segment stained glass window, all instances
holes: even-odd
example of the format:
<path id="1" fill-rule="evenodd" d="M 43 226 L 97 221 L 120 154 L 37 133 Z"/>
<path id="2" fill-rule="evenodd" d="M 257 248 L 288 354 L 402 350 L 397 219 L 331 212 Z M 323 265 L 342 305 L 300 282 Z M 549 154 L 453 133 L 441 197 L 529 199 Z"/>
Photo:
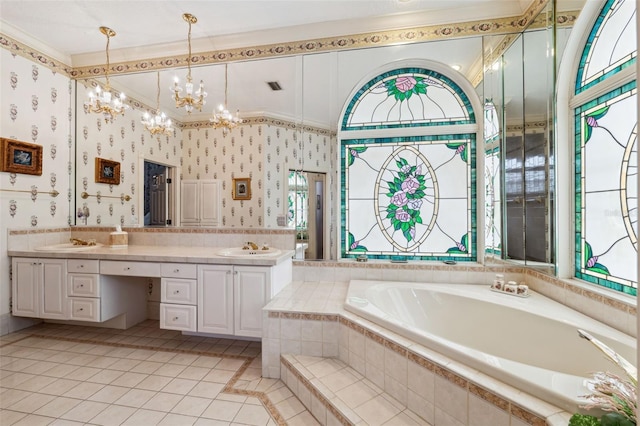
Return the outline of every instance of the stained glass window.
<path id="1" fill-rule="evenodd" d="M 575 110 L 575 169 L 576 241 L 575 276 L 584 280 L 633 295 L 637 295 L 637 214 L 637 95 L 636 82 L 633 76 L 618 82 L 607 79 L 635 60 L 637 48 L 635 42 L 635 2 L 628 0 L 608 0 L 596 21 L 583 51 L 577 75 L 576 92 L 581 92 L 583 101 Z"/>
<path id="2" fill-rule="evenodd" d="M 475 124 L 473 111 L 465 93 L 446 77 L 428 70 L 400 69 L 379 76 L 363 86 L 350 103 L 343 119 L 343 130 L 375 129 L 385 132 L 384 136 L 369 138 L 347 138 L 344 133 L 341 138 L 342 224 L 342 257 L 354 257 L 364 254 L 371 258 L 407 257 L 426 260 L 476 260 L 475 148 L 476 134 L 463 132 L 441 135 L 434 134 L 434 124 Z M 406 127 L 419 127 L 424 130 L 422 136 L 404 135 Z M 398 129 L 391 132 L 398 136 L 389 136 L 389 129 Z"/>
<path id="3" fill-rule="evenodd" d="M 499 118 L 495 105 L 492 100 L 486 99 L 484 106 L 484 129 L 485 151 L 485 248 L 486 253 L 500 254 L 501 250 L 501 186 L 500 182 L 501 178 L 500 149 L 499 145 L 500 141 L 500 131 Z"/>
<path id="4" fill-rule="evenodd" d="M 473 112 L 469 101 L 464 93 L 456 89 L 456 85 L 448 78 L 438 73 L 423 69 L 404 68 L 383 74 L 366 83 L 348 106 L 343 119 L 342 130 L 374 129 L 474 123 Z"/>
<path id="5" fill-rule="evenodd" d="M 584 48 L 578 71 L 578 77 L 576 81 L 576 93 L 579 93 L 594 85 L 624 68 L 635 63 L 637 54 L 635 17 L 636 11 L 635 0 L 608 0 L 597 19 L 590 33 Z"/>
<path id="6" fill-rule="evenodd" d="M 308 210 L 308 185 L 305 173 L 293 170 L 289 172 L 288 183 L 288 187 L 289 191 L 288 196 L 288 211 L 287 218 L 289 227 L 294 227 L 299 234 L 302 235 L 307 232 Z"/>

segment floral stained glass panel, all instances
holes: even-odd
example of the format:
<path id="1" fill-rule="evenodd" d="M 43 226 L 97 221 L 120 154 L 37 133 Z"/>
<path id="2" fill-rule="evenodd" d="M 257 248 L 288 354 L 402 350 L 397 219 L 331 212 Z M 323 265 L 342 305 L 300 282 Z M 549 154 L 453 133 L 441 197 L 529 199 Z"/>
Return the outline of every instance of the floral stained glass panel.
<path id="1" fill-rule="evenodd" d="M 637 114 L 637 97 L 635 81 L 576 109 L 576 161 L 576 204 L 578 208 L 576 212 L 576 277 L 632 294 L 637 293 Z"/>
<path id="2" fill-rule="evenodd" d="M 342 158 L 344 211 L 342 229 L 343 257 L 365 254 L 371 257 L 409 256 L 424 259 L 450 259 L 471 260 L 476 258 L 475 247 L 475 236 L 472 225 L 475 209 L 470 188 L 475 187 L 471 172 L 474 161 L 474 135 L 444 136 L 365 140 L 343 140 Z"/>
<path id="3" fill-rule="evenodd" d="M 608 0 L 602 12 L 598 17 L 588 38 L 581 59 L 578 71 L 578 77 L 576 81 L 576 93 L 580 93 L 600 81 L 628 66 L 635 63 L 637 54 L 636 33 L 636 6 L 634 0 Z"/>
<path id="4" fill-rule="evenodd" d="M 451 81 L 446 77 L 430 70 L 407 68 L 383 74 L 371 80 L 361 89 L 348 106 L 343 121 L 342 130 L 352 130 L 427 126 L 449 124 L 466 124 L 475 122 L 470 102 L 466 95 Z"/>

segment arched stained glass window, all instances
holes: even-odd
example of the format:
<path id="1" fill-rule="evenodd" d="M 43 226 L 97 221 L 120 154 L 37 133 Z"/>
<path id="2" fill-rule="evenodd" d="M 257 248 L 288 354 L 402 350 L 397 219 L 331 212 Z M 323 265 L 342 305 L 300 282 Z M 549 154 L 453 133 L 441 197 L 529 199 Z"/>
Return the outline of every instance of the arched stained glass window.
<path id="1" fill-rule="evenodd" d="M 636 11 L 635 0 L 608 0 L 597 19 L 586 42 L 579 66 L 576 82 L 576 93 L 579 93 L 635 62 L 637 54 L 635 17 Z"/>
<path id="2" fill-rule="evenodd" d="M 341 154 L 342 210 L 341 237 L 342 257 L 356 257 L 364 254 L 371 258 L 404 258 L 428 260 L 452 260 L 467 261 L 476 259 L 476 197 L 475 166 L 476 133 L 471 133 L 468 124 L 475 123 L 474 112 L 468 97 L 461 88 L 447 77 L 426 69 L 404 68 L 385 73 L 371 80 L 358 90 L 345 110 L 341 139 Z M 451 125 L 451 134 L 438 134 L 436 125 Z M 406 128 L 421 128 L 423 133 L 416 136 L 415 130 L 408 136 Z M 358 138 L 358 130 L 368 130 L 367 138 Z M 380 137 L 370 137 L 380 131 Z"/>
<path id="3" fill-rule="evenodd" d="M 466 95 L 448 78 L 434 71 L 414 68 L 397 69 L 381 75 L 364 85 L 348 106 L 343 119 L 342 130 L 373 129 L 475 123 L 473 111 Z"/>
<path id="4" fill-rule="evenodd" d="M 608 79 L 615 73 L 635 59 L 637 48 L 635 42 L 635 2 L 630 0 L 614 1 L 608 0 L 605 4 L 595 23 L 585 46 L 577 75 L 577 87 L 581 93 L 581 105 L 574 109 L 575 117 L 575 159 L 576 250 L 575 277 L 633 295 L 637 295 L 637 193 L 637 92 L 635 75 L 630 74 L 622 79 Z"/>

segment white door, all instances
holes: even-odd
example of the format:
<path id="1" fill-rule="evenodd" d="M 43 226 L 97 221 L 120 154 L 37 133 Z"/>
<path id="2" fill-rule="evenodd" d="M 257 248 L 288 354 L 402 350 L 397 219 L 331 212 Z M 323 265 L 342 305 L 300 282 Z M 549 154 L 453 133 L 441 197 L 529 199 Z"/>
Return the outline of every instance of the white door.
<path id="1" fill-rule="evenodd" d="M 198 332 L 203 332 L 221 334 L 234 334 L 233 313 L 233 282 L 232 273 L 233 269 L 231 266 L 217 265 L 198 265 L 198 297 L 197 314 L 198 316 L 197 327 Z"/>
<path id="2" fill-rule="evenodd" d="M 40 317 L 51 319 L 68 319 L 68 313 L 67 287 L 66 282 L 67 275 L 66 266 L 66 260 L 45 259 L 40 261 L 40 266 L 42 271 L 41 290 L 41 308 Z"/>
<path id="3" fill-rule="evenodd" d="M 38 283 L 40 282 L 41 269 L 38 265 L 38 260 L 29 258 L 12 258 L 12 314 L 16 316 L 38 317 L 39 311 Z"/>
<path id="4" fill-rule="evenodd" d="M 266 304 L 270 290 L 270 267 L 250 267 L 236 266 L 234 269 L 234 315 L 235 335 L 239 336 L 262 337 L 262 309 Z"/>
<path id="5" fill-rule="evenodd" d="M 200 191 L 200 224 L 208 226 L 216 226 L 219 224 L 220 210 L 219 196 L 220 190 L 220 185 L 218 180 L 203 180 L 199 182 L 201 186 Z"/>
<path id="6" fill-rule="evenodd" d="M 198 224 L 200 220 L 199 195 L 199 185 L 197 180 L 183 180 L 181 183 L 181 220 L 183 224 Z"/>

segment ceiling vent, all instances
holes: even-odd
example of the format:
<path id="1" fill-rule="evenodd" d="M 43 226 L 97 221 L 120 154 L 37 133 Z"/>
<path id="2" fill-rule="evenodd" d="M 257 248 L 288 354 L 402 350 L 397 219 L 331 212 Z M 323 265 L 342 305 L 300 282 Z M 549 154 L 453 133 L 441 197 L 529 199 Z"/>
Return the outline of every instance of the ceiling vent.
<path id="1" fill-rule="evenodd" d="M 282 87 L 279 82 L 275 81 L 269 81 L 271 82 L 267 82 L 268 86 L 274 91 L 278 91 L 282 90 Z"/>

